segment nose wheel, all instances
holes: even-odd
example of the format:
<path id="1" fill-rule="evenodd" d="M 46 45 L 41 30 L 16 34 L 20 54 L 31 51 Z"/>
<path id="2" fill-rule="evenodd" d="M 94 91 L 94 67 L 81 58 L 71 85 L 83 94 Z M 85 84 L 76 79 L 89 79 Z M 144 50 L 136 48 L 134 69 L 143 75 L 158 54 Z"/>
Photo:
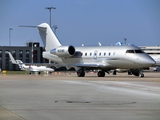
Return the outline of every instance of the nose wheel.
<path id="1" fill-rule="evenodd" d="M 144 77 L 143 70 L 141 69 L 130 69 L 130 73 L 136 76 L 143 77 Z"/>

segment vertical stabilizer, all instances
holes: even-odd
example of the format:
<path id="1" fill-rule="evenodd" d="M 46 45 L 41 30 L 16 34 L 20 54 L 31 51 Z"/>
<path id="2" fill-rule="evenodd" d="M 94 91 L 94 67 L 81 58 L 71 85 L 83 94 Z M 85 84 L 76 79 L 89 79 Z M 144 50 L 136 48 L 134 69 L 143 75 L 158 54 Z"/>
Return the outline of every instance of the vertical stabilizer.
<path id="1" fill-rule="evenodd" d="M 63 45 L 61 45 L 61 44 L 53 32 L 50 27 L 47 23 L 43 23 L 37 26 L 37 27 L 39 31 L 39 33 L 41 37 L 43 43 L 45 47 L 46 51 L 48 51 L 52 49 L 56 48 Z"/>
<path id="2" fill-rule="evenodd" d="M 10 52 L 8 52 L 9 56 L 11 60 L 12 64 L 17 64 L 17 63 Z"/>
<path id="3" fill-rule="evenodd" d="M 8 52 L 9 56 L 11 60 L 12 64 L 16 64 L 20 67 L 18 68 L 22 68 L 22 66 L 23 62 L 20 60 L 15 60 L 10 52 Z"/>

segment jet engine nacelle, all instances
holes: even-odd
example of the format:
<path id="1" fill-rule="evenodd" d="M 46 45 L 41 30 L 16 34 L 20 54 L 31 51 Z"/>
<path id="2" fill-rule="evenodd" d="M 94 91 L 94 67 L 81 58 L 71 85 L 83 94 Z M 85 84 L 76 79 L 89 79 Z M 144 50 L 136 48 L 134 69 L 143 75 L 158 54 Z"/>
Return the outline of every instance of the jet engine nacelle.
<path id="1" fill-rule="evenodd" d="M 59 57 L 70 57 L 74 55 L 75 53 L 75 48 L 72 46 L 62 46 L 58 47 L 54 49 L 50 50 L 50 53 L 58 56 Z"/>

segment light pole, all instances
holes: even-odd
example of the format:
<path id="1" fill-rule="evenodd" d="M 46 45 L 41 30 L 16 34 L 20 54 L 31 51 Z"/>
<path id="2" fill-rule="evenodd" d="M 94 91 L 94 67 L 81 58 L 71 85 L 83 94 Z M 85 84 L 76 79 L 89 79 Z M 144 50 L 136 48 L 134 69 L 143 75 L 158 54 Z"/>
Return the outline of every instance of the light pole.
<path id="1" fill-rule="evenodd" d="M 34 56 L 33 45 L 33 40 L 32 43 L 32 51 L 31 49 L 32 53 L 32 64 L 33 62 Z"/>
<path id="2" fill-rule="evenodd" d="M 48 9 L 50 13 L 50 28 L 51 26 L 51 10 L 53 9 L 57 9 L 54 7 L 47 7 L 44 9 Z"/>
<path id="3" fill-rule="evenodd" d="M 11 30 L 14 30 L 11 28 L 9 28 L 9 47 L 11 44 Z"/>

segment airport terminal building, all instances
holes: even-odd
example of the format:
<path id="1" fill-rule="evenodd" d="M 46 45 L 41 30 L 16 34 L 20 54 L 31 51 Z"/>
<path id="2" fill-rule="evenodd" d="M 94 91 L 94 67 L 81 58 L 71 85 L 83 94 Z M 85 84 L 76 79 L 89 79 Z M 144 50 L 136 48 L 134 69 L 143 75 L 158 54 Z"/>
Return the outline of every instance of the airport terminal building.
<path id="1" fill-rule="evenodd" d="M 144 52 L 150 55 L 160 55 L 160 46 L 139 46 Z"/>
<path id="2" fill-rule="evenodd" d="M 0 46 L 0 66 L 1 70 L 20 70 L 18 66 L 19 65 L 12 64 L 10 61 L 9 54 L 8 56 L 8 51 L 12 54 L 15 59 L 16 60 L 20 60 L 24 62 L 25 63 L 45 63 L 49 61 L 45 59 L 43 59 L 42 54 L 42 53 L 44 50 L 44 48 L 39 46 L 41 45 L 37 42 L 29 42 L 25 45 L 27 46 Z"/>

